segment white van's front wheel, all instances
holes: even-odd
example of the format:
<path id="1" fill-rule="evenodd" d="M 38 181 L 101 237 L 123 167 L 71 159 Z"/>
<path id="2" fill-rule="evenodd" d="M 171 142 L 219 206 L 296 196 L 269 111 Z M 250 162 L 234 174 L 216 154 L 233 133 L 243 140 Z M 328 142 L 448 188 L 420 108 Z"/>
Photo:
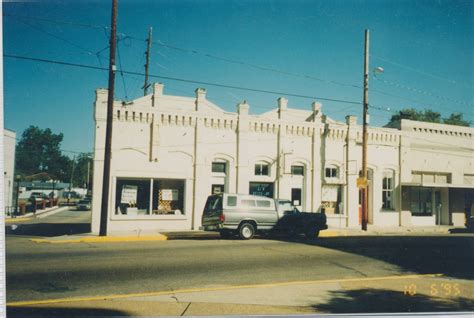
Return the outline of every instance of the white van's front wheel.
<path id="1" fill-rule="evenodd" d="M 239 234 L 240 238 L 244 240 L 248 240 L 252 238 L 254 235 L 255 231 L 255 227 L 250 223 L 244 223 L 240 226 L 239 230 Z"/>

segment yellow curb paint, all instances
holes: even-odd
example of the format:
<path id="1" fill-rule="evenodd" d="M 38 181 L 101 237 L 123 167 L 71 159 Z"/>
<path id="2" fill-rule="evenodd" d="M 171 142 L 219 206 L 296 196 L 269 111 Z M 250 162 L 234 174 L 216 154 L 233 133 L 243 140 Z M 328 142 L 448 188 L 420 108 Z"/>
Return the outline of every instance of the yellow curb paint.
<path id="1" fill-rule="evenodd" d="M 11 218 L 5 219 L 5 223 L 14 223 L 28 221 L 32 220 L 34 219 L 30 217 L 26 217 L 24 218 Z"/>
<path id="2" fill-rule="evenodd" d="M 275 283 L 248 285 L 240 285 L 220 287 L 186 289 L 170 291 L 151 292 L 113 295 L 98 296 L 92 297 L 76 297 L 59 299 L 55 299 L 35 301 L 22 301 L 7 303 L 6 306 L 16 307 L 36 305 L 51 304 L 70 302 L 108 300 L 128 298 L 139 297 L 146 297 L 185 293 L 203 292 L 222 291 L 240 289 L 256 288 L 275 287 L 297 285 L 307 285 L 312 284 L 335 283 L 360 282 L 366 281 L 385 280 L 411 279 L 430 278 L 442 277 L 445 274 L 418 274 L 413 275 L 395 276 L 371 277 L 358 278 L 336 279 L 321 280 L 309 281 L 299 281 Z"/>
<path id="3" fill-rule="evenodd" d="M 347 236 L 347 233 L 342 233 L 335 231 L 327 231 L 327 230 L 319 233 L 319 237 L 334 237 L 343 236 Z"/>
<path id="4" fill-rule="evenodd" d="M 124 242 L 147 241 L 163 241 L 167 240 L 167 237 L 163 235 L 157 236 L 148 236 L 138 237 L 134 236 L 124 237 L 107 237 L 109 236 L 101 237 L 88 237 L 76 239 L 55 240 L 41 239 L 31 239 L 30 241 L 37 243 L 63 244 L 68 243 L 95 243 L 118 242 Z"/>

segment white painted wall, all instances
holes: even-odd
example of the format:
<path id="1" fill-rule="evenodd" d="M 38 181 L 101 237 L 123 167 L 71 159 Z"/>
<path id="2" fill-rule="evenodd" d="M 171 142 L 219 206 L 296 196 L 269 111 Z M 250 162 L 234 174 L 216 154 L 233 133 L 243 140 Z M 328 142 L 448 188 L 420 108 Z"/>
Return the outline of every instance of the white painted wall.
<path id="1" fill-rule="evenodd" d="M 4 166 L 4 174 L 3 178 L 4 186 L 4 206 L 7 207 L 13 206 L 15 203 L 13 195 L 14 193 L 14 173 L 15 153 L 16 137 L 16 133 L 10 130 L 4 129 L 3 140 Z"/>
<path id="2" fill-rule="evenodd" d="M 319 211 L 321 206 L 321 190 L 323 184 L 338 184 L 342 186 L 343 216 L 331 216 L 327 223 L 336 226 L 359 227 L 358 190 L 356 182 L 361 164 L 361 152 L 362 130 L 355 117 L 348 115 L 346 123 L 336 122 L 322 115 L 320 103 L 313 103 L 310 111 L 290 108 L 286 99 L 278 99 L 276 109 L 260 115 L 249 114 L 250 105 L 244 102 L 237 105 L 236 113 L 226 112 L 207 100 L 205 90 L 197 88 L 195 98 L 165 95 L 163 85 L 155 83 L 153 94 L 138 99 L 125 105 L 115 101 L 112 152 L 112 163 L 109 219 L 108 223 L 110 231 L 126 231 L 186 229 L 195 229 L 199 228 L 203 208 L 213 182 L 220 182 L 224 177 L 228 192 L 249 193 L 249 182 L 273 182 L 275 197 L 290 199 L 292 187 L 302 187 L 302 208 L 308 211 Z M 407 182 L 412 169 L 437 169 L 453 171 L 453 181 L 461 182 L 464 171 L 470 171 L 472 164 L 466 157 L 461 157 L 457 147 L 455 152 L 432 153 L 405 137 L 407 124 L 403 122 L 401 131 L 397 129 L 373 127 L 369 129 L 368 165 L 372 172 L 369 220 L 374 224 L 382 226 L 399 226 L 401 218 L 412 225 L 431 223 L 425 220 L 413 219 L 409 210 L 401 214 L 400 197 L 400 180 Z M 115 215 L 113 211 L 116 179 L 121 178 L 180 179 L 185 181 L 185 212 L 183 216 L 129 216 Z M 95 109 L 96 132 L 95 137 L 93 212 L 93 232 L 98 232 L 99 226 L 103 163 L 107 90 L 97 90 Z M 382 211 L 382 179 L 385 168 L 394 171 L 394 210 Z M 211 170 L 214 160 L 227 162 L 228 168 L 225 176 L 214 176 Z M 254 176 L 254 165 L 258 162 L 267 162 L 271 168 L 269 176 Z M 325 179 L 325 167 L 330 164 L 339 167 L 339 177 L 331 180 Z M 304 177 L 291 175 L 291 165 L 302 165 L 306 168 Z M 402 166 L 400 166 L 400 138 L 402 138 Z M 457 140 L 451 144 L 466 146 L 462 141 Z M 446 204 L 445 219 L 449 216 Z M 464 131 L 472 134 L 472 129 L 468 128 Z M 443 200 L 448 200 L 444 191 Z"/>

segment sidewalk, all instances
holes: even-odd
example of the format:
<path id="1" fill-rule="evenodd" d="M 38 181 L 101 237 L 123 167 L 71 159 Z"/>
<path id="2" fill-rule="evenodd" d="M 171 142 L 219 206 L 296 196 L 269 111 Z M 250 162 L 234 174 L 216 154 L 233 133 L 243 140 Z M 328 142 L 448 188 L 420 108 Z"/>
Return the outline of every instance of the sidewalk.
<path id="1" fill-rule="evenodd" d="M 324 231 L 320 231 L 320 237 L 354 236 L 370 236 L 374 235 L 378 236 L 389 235 L 410 235 L 433 234 L 450 234 L 450 230 L 455 229 L 455 227 L 445 225 L 433 227 L 383 227 L 371 225 L 367 225 L 367 231 L 363 231 L 360 227 L 358 228 L 339 228 L 331 227 Z"/>
<path id="2" fill-rule="evenodd" d="M 37 301 L 24 301 L 7 303 L 9 317 L 27 316 L 34 313 L 53 313 L 52 317 L 82 317 L 88 314 L 115 316 L 177 316 L 244 315 L 270 314 L 275 315 L 327 313 L 362 313 L 366 312 L 379 313 L 443 311 L 447 312 L 472 310 L 474 299 L 468 291 L 474 289 L 474 282 L 468 280 L 452 279 L 439 274 L 412 275 L 408 274 L 380 277 L 364 277 L 333 279 L 310 281 L 279 282 L 263 284 L 232 286 L 205 286 L 198 288 L 150 292 L 56 299 Z M 441 294 L 433 295 L 433 286 L 445 286 L 446 284 L 456 286 L 460 294 L 455 296 Z"/>

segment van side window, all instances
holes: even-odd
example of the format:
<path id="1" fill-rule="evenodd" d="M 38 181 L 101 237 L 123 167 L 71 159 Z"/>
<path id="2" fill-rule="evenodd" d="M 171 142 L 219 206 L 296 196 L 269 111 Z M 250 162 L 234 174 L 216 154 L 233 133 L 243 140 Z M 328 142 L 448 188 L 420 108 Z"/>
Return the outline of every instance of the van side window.
<path id="1" fill-rule="evenodd" d="M 237 204 L 237 197 L 235 196 L 227 196 L 227 206 L 231 207 L 235 207 Z"/>
<path id="2" fill-rule="evenodd" d="M 255 200 L 245 200 L 245 199 L 241 201 L 241 205 L 244 207 L 255 207 L 256 205 Z"/>
<path id="3" fill-rule="evenodd" d="M 257 200 L 256 203 L 257 203 L 257 207 L 264 207 L 269 208 L 271 206 L 271 202 L 266 200 Z"/>

